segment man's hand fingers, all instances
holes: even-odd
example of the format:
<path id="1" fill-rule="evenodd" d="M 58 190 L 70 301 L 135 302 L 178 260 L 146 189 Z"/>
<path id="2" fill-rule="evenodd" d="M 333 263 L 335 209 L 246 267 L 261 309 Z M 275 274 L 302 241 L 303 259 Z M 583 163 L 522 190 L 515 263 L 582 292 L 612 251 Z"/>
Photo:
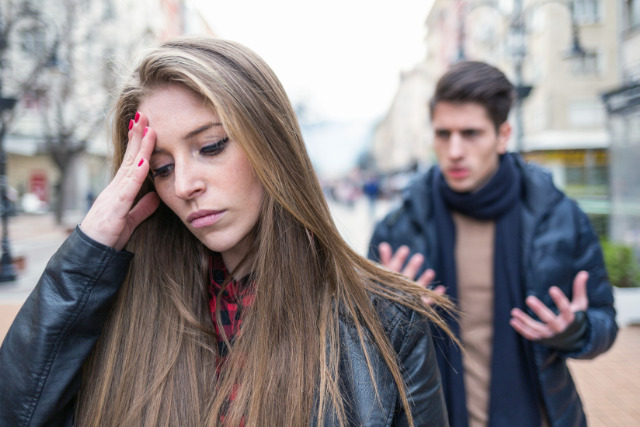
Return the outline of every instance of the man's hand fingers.
<path id="1" fill-rule="evenodd" d="M 399 247 L 385 266 L 391 270 L 395 272 L 400 272 L 410 252 L 409 248 L 404 245 Z"/>
<path id="2" fill-rule="evenodd" d="M 433 289 L 434 292 L 438 294 L 443 295 L 446 293 L 446 289 L 444 286 L 440 285 Z M 425 296 L 421 298 L 423 302 L 426 306 L 430 306 L 435 302 L 431 298 Z M 435 271 L 434 273 L 433 272 L 435 278 Z M 432 270 L 427 270 L 430 271 L 434 271 Z"/>
<path id="3" fill-rule="evenodd" d="M 412 280 L 416 280 L 415 279 L 424 261 L 424 255 L 419 254 L 412 255 L 404 269 L 403 268 L 402 274 Z"/>
<path id="4" fill-rule="evenodd" d="M 574 312 L 587 310 L 588 306 L 588 301 L 587 284 L 589 276 L 589 273 L 585 271 L 580 271 L 574 279 L 572 292 L 573 292 L 571 304 L 572 308 Z"/>
<path id="5" fill-rule="evenodd" d="M 446 293 L 446 289 L 444 285 L 438 285 L 435 289 L 434 287 L 434 292 L 438 293 L 442 295 L 443 295 Z M 435 277 L 435 273 L 434 271 L 434 275 Z"/>
<path id="6" fill-rule="evenodd" d="M 393 254 L 391 246 L 386 242 L 383 242 L 378 245 L 378 249 L 380 258 L 380 262 L 383 266 L 387 266 L 389 263 Z"/>
<path id="7" fill-rule="evenodd" d="M 542 322 L 547 323 L 555 321 L 556 314 L 550 309 L 541 301 L 537 297 L 533 296 L 528 296 L 525 301 L 527 305 L 538 317 Z"/>
<path id="8" fill-rule="evenodd" d="M 528 307 L 537 315 L 541 322 L 547 325 L 552 332 L 557 333 L 562 332 L 569 325 L 566 321 L 568 317 L 572 317 L 571 311 L 563 313 L 559 316 L 550 309 L 535 296 L 530 296 L 525 300 Z"/>
<path id="9" fill-rule="evenodd" d="M 587 271 L 581 271 L 576 276 L 573 283 L 573 298 L 571 302 L 559 287 L 554 286 L 549 289 L 549 294 L 554 302 L 558 310 L 558 314 L 555 313 L 535 296 L 531 296 L 527 297 L 526 302 L 527 306 L 538 316 L 541 322 L 537 322 L 525 313 L 516 308 L 512 310 L 512 318 L 510 322 L 514 329 L 527 338 L 533 340 L 552 337 L 565 331 L 575 318 L 575 312 L 581 310 L 586 310 L 588 307 L 588 298 L 586 289 L 586 285 L 589 277 Z"/>
<path id="10" fill-rule="evenodd" d="M 548 337 L 552 335 L 552 331 L 544 324 L 535 320 L 518 308 L 514 308 L 511 312 L 512 317 L 510 323 L 515 330 L 529 340 L 535 340 Z"/>
<path id="11" fill-rule="evenodd" d="M 565 330 L 573 321 L 575 317 L 574 312 L 568 299 L 561 289 L 555 286 L 554 286 L 549 289 L 549 293 L 557 307 L 559 312 L 558 317 L 560 320 L 558 323 L 557 327 L 551 327 L 557 332 L 561 332 Z"/>
<path id="12" fill-rule="evenodd" d="M 431 269 L 427 269 L 418 279 L 416 283 L 423 288 L 427 289 L 430 283 L 434 281 L 435 275 L 435 271 Z M 443 289 L 445 288 L 441 286 Z"/>
<path id="13" fill-rule="evenodd" d="M 537 339 L 535 334 L 527 327 L 528 326 L 516 318 L 510 318 L 510 325 L 521 335 L 527 339 L 532 341 Z"/>

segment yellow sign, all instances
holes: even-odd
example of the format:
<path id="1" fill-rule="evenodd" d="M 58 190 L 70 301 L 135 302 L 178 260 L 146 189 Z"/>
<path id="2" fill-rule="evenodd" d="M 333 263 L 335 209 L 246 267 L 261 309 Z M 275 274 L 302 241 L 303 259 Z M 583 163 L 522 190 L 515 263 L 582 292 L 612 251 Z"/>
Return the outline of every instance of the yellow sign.
<path id="1" fill-rule="evenodd" d="M 559 162 L 566 166 L 577 167 L 608 166 L 609 162 L 608 151 L 601 149 L 595 150 L 556 150 L 533 152 L 523 154 L 525 161 L 532 161 L 541 164 L 557 163 Z"/>

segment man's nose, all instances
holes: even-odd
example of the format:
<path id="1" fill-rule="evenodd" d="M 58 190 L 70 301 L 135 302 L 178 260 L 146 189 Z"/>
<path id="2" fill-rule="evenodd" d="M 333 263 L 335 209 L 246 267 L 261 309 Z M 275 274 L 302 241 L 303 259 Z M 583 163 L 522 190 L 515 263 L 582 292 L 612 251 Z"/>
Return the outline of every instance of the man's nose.
<path id="1" fill-rule="evenodd" d="M 460 134 L 454 131 L 450 137 L 448 148 L 448 154 L 450 158 L 459 158 L 463 156 L 464 152 L 464 142 Z"/>

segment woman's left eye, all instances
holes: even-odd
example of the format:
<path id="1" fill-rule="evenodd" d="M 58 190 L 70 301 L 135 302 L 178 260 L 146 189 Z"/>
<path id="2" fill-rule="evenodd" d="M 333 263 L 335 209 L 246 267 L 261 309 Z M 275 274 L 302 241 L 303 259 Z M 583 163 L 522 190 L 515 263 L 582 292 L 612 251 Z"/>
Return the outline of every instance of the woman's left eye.
<path id="1" fill-rule="evenodd" d="M 223 151 L 227 144 L 229 140 L 229 137 L 226 137 L 214 143 L 209 145 L 204 146 L 200 149 L 200 153 L 204 155 L 215 155 Z"/>

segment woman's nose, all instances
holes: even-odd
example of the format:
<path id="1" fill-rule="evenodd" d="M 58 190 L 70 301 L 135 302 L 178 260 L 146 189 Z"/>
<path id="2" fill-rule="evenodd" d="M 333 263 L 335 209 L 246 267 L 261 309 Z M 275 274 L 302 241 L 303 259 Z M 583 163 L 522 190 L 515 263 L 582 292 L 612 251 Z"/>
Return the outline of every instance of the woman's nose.
<path id="1" fill-rule="evenodd" d="M 176 163 L 174 171 L 174 189 L 177 197 L 186 200 L 193 198 L 205 190 L 205 183 L 202 174 L 198 172 L 198 169 L 192 165 L 186 163 L 180 164 Z"/>

